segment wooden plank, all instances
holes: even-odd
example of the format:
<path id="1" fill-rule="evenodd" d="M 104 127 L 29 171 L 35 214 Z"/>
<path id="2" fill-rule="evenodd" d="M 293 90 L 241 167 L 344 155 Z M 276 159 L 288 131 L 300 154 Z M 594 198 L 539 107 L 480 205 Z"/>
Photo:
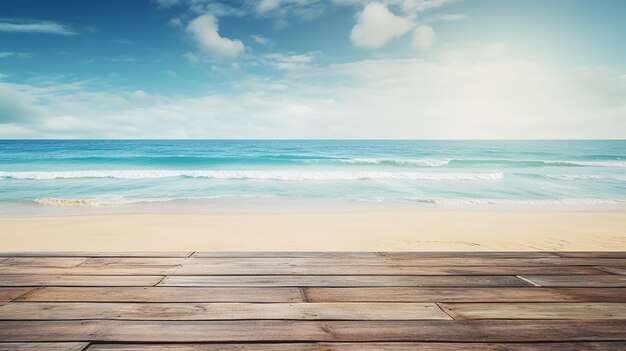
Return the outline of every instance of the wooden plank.
<path id="1" fill-rule="evenodd" d="M 223 343 L 215 344 L 189 344 L 151 344 L 147 345 L 143 344 L 100 344 L 90 346 L 87 351 L 330 351 L 334 349 L 324 348 L 319 344 L 315 343 L 286 343 L 262 344 L 258 343 L 244 344 L 227 344 Z M 383 351 L 385 349 L 377 349 Z"/>
<path id="2" fill-rule="evenodd" d="M 80 251 L 68 251 L 64 252 L 58 251 L 43 252 L 23 251 L 6 251 L 4 252 L 0 252 L 0 257 L 40 257 L 44 256 L 47 257 L 187 257 L 191 256 L 193 252 L 168 252 L 164 251 L 154 252 L 102 252 Z"/>
<path id="3" fill-rule="evenodd" d="M 522 275 L 520 277 L 538 286 L 551 287 L 626 287 L 626 276 L 616 275 L 587 275 L 583 276 L 577 275 L 552 276 L 530 275 Z"/>
<path id="4" fill-rule="evenodd" d="M 8 302 L 0 305 L 0 320 L 67 320 L 90 319 L 141 320 L 250 320 L 278 319 L 293 320 L 421 320 L 452 319 L 434 303 L 144 303 L 58 303 Z"/>
<path id="5" fill-rule="evenodd" d="M 202 265 L 189 264 L 178 266 L 172 265 L 168 266 L 134 265 L 127 266 L 111 265 L 100 266 L 84 265 L 73 267 L 48 267 L 0 266 L 0 275 L 33 274 L 66 275 L 581 275 L 588 274 L 593 275 L 608 274 L 607 272 L 593 267 L 579 266 L 554 266 L 546 267 L 540 266 L 518 267 L 496 266 L 479 266 L 431 267 L 427 266 L 421 267 L 406 266 L 402 267 L 391 266 L 343 265 L 251 265 L 234 264 L 224 265 Z"/>
<path id="6" fill-rule="evenodd" d="M 15 266 L 19 267 L 23 266 L 38 267 L 73 267 L 85 262 L 90 259 L 87 257 L 11 257 L 0 263 L 0 266 Z"/>
<path id="7" fill-rule="evenodd" d="M 275 251 L 277 252 L 265 251 L 245 251 L 237 252 L 218 251 L 214 252 L 197 252 L 193 254 L 193 257 L 204 258 L 299 258 L 339 257 L 381 257 L 382 255 L 376 252 L 352 252 L 348 251 L 334 252 L 317 252 L 303 251 L 283 252 Z"/>
<path id="8" fill-rule="evenodd" d="M 0 287 L 0 302 L 9 301 L 10 301 L 32 290 L 32 288 L 10 288 Z"/>
<path id="9" fill-rule="evenodd" d="M 528 251 L 447 251 L 449 252 L 441 251 L 395 251 L 393 252 L 380 252 L 381 255 L 390 258 L 459 258 L 457 257 L 466 258 L 474 257 L 487 258 L 541 258 L 560 257 L 555 253 L 550 252 Z"/>
<path id="10" fill-rule="evenodd" d="M 396 287 L 368 288 L 328 288 L 316 287 L 303 289 L 308 302 L 487 302 L 618 302 L 626 302 L 626 288 L 601 288 L 595 289 L 591 288 L 539 288 L 535 287 L 529 288 L 520 287 L 508 288 L 495 287 L 481 288 L 448 288 L 444 287 L 430 288 Z"/>
<path id="11" fill-rule="evenodd" d="M 160 276 L 91 276 L 69 275 L 0 275 L 0 286 L 91 286 L 152 286 L 158 283 L 164 277 Z"/>
<path id="12" fill-rule="evenodd" d="M 530 284 L 513 276 L 365 276 L 361 275 L 341 276 L 328 276 L 310 275 L 288 276 L 258 275 L 254 276 L 166 276 L 158 286 L 244 286 L 257 287 L 261 286 L 268 287 L 310 287 L 314 286 L 325 287 L 343 287 L 392 286 L 459 286 L 463 287 L 480 286 L 529 286 Z"/>
<path id="13" fill-rule="evenodd" d="M 619 258 L 626 259 L 626 251 L 607 251 L 595 252 L 581 251 L 579 252 L 555 252 L 555 254 L 561 257 L 584 258 Z"/>
<path id="14" fill-rule="evenodd" d="M 622 320 L 590 320 L 584 321 L 562 320 L 468 320 L 464 321 L 444 320 L 412 321 L 208 321 L 89 321 L 0 321 L 0 339 L 5 342 L 63 341 L 124 342 L 128 343 L 139 342 L 281 342 L 324 341 L 359 342 L 390 341 L 453 342 L 522 342 L 531 340 L 535 342 L 614 341 L 626 341 L 626 329 Z"/>
<path id="15" fill-rule="evenodd" d="M 360 265 L 411 266 L 441 266 L 445 267 L 460 266 L 546 266 L 611 265 L 622 266 L 626 265 L 626 259 L 620 258 L 562 258 L 558 257 L 522 258 L 498 258 L 480 257 L 416 258 L 412 257 L 401 258 L 377 256 L 369 257 L 337 257 L 288 257 L 278 258 L 274 257 L 262 258 L 200 258 L 196 257 L 184 258 L 93 258 L 84 264 L 91 265 L 168 265 L 189 264 L 209 266 L 235 265 L 250 266 L 269 265 L 273 266 L 298 265 L 330 265 L 334 266 L 339 265 L 355 266 Z"/>
<path id="16" fill-rule="evenodd" d="M 303 302 L 299 288 L 241 288 L 213 287 L 123 287 L 43 287 L 20 297 L 17 301 L 46 302 L 167 302 Z"/>
<path id="17" fill-rule="evenodd" d="M 259 275 L 263 274 L 268 275 L 519 275 L 523 274 L 534 275 L 567 275 L 571 274 L 582 275 L 589 274 L 593 275 L 606 274 L 606 272 L 592 267 L 576 266 L 553 266 L 549 267 L 539 266 L 520 267 L 494 266 L 458 266 L 454 267 L 428 266 L 421 267 L 405 266 L 400 267 L 396 266 L 334 265 L 285 265 L 281 266 L 271 265 L 251 265 L 234 264 L 230 265 L 184 265 L 168 275 Z"/>
<path id="18" fill-rule="evenodd" d="M 626 320 L 626 303 L 443 303 L 439 305 L 450 315 L 455 319 L 573 319 L 577 320 L 594 319 L 617 319 Z"/>
<path id="19" fill-rule="evenodd" d="M 579 351 L 620 351 L 626 349 L 626 342 L 591 342 L 569 343 L 417 343 L 398 342 L 394 343 L 308 343 L 244 344 L 152 344 L 148 345 L 134 344 L 109 344 L 93 345 L 89 347 L 87 351 L 405 351 L 409 350 L 414 351 L 552 351 L 556 350 Z"/>
<path id="20" fill-rule="evenodd" d="M 122 257 L 108 257 L 104 258 L 98 257 L 96 258 L 92 258 L 82 264 L 81 266 L 149 266 L 178 266 L 187 263 L 193 262 L 193 260 L 189 258 L 152 257 L 143 258 L 135 257 L 130 258 Z"/>
<path id="21" fill-rule="evenodd" d="M 0 275 L 29 275 L 33 274 L 42 275 L 106 275 L 110 276 L 117 275 L 161 275 L 174 274 L 181 266 L 91 266 L 81 266 L 73 267 L 41 267 L 19 266 L 0 266 Z"/>
<path id="22" fill-rule="evenodd" d="M 0 343 L 0 351 L 81 351 L 86 349 L 89 343 L 67 343 L 59 342 L 57 343 Z"/>
<path id="23" fill-rule="evenodd" d="M 611 273 L 623 275 L 626 275 L 626 267 L 614 267 L 602 266 L 597 268 Z"/>

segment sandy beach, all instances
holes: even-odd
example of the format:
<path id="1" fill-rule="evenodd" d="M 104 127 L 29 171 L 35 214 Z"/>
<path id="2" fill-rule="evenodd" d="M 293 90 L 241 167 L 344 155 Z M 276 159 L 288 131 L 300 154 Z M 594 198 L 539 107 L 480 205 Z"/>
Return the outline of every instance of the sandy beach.
<path id="1" fill-rule="evenodd" d="M 583 250 L 626 250 L 626 211 L 500 211 L 458 210 L 396 210 L 390 211 L 335 213 L 227 213 L 185 214 L 162 213 L 144 214 L 110 214 L 73 216 L 0 218 L 0 251 L 169 251 L 174 250 L 209 251 L 214 250 L 233 251 L 296 250 L 325 251 L 425 251 L 556 250 L 572 251 Z"/>

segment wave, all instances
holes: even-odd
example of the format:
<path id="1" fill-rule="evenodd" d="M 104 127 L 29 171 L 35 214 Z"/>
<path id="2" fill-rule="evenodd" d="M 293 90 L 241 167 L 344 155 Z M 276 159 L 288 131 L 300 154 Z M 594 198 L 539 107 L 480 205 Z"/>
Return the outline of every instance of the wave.
<path id="1" fill-rule="evenodd" d="M 446 165 L 451 161 L 446 159 L 411 159 L 389 158 L 355 158 L 351 159 L 341 160 L 339 162 L 347 164 L 366 165 L 373 165 L 371 164 L 380 165 L 405 166 L 430 167 L 441 167 Z"/>
<path id="2" fill-rule="evenodd" d="M 362 165 L 378 165 L 420 167 L 460 167 L 483 166 L 497 166 L 527 168 L 528 167 L 601 167 L 626 168 L 626 161 L 572 161 L 550 160 L 520 160 L 498 159 L 428 159 L 380 158 L 354 158 L 334 161 L 345 164 Z"/>
<path id="3" fill-rule="evenodd" d="M 610 175 L 601 175 L 579 174 L 564 174 L 562 175 L 542 175 L 542 177 L 550 179 L 561 180 L 600 180 L 604 179 L 609 180 L 626 180 L 626 176 Z"/>
<path id="4" fill-rule="evenodd" d="M 219 179 L 245 179 L 268 180 L 301 181 L 355 180 L 382 179 L 415 180 L 444 180 L 451 181 L 498 180 L 504 177 L 503 173 L 430 173 L 408 172 L 344 172 L 322 171 L 221 171 L 195 170 L 120 170 L 118 171 L 84 171 L 38 172 L 0 172 L 0 177 L 12 179 L 41 180 L 92 178 L 133 179 L 152 179 L 176 177 Z"/>

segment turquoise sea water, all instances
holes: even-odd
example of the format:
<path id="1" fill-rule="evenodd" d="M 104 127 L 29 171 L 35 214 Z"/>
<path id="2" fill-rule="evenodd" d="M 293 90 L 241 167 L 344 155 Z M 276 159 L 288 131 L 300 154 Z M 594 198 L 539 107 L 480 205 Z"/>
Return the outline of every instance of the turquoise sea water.
<path id="1" fill-rule="evenodd" d="M 626 205 L 626 141 L 402 141 L 358 140 L 353 141 L 313 140 L 70 140 L 0 140 L 0 210 L 14 206 L 105 206 L 195 200 L 211 201 L 217 199 L 276 199 L 319 200 L 379 203 L 403 203 L 431 205 L 496 205 L 500 204 L 551 205 Z"/>

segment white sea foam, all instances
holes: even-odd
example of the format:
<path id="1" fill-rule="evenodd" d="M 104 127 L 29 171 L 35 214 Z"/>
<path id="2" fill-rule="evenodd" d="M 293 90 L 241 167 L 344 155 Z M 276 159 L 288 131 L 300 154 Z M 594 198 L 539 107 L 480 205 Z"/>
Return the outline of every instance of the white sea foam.
<path id="1" fill-rule="evenodd" d="M 45 198 L 35 199 L 34 202 L 41 205 L 45 205 L 65 207 L 85 207 L 107 205 L 117 205 L 138 203 L 147 202 L 158 202 L 156 201 L 130 200 L 123 198 L 103 198 L 81 199 L 68 199 L 47 197 L 49 198 Z"/>
<path id="2" fill-rule="evenodd" d="M 372 179 L 424 180 L 470 181 L 479 180 L 498 180 L 503 178 L 503 173 L 442 173 L 398 172 L 345 172 L 323 171 L 220 171 L 198 170 L 114 170 L 110 171 L 76 171 L 54 172 L 0 172 L 0 177 L 15 179 L 39 180 L 95 178 L 132 179 L 152 179 L 172 177 L 184 177 L 218 179 L 247 179 L 270 180 L 299 181 L 363 180 Z"/>
<path id="3" fill-rule="evenodd" d="M 596 180 L 600 179 L 617 180 L 626 180 L 626 176 L 612 175 L 601 175 L 579 174 L 564 174 L 562 175 L 543 175 L 543 177 L 551 179 L 560 180 Z"/>
<path id="4" fill-rule="evenodd" d="M 386 164 L 391 165 L 406 166 L 429 167 L 440 167 L 445 165 L 449 163 L 449 160 L 435 159 L 411 159 L 389 158 L 352 158 L 354 159 L 341 160 L 340 162 L 348 164 L 361 164 L 365 165 L 369 164 L 384 165 Z"/>

